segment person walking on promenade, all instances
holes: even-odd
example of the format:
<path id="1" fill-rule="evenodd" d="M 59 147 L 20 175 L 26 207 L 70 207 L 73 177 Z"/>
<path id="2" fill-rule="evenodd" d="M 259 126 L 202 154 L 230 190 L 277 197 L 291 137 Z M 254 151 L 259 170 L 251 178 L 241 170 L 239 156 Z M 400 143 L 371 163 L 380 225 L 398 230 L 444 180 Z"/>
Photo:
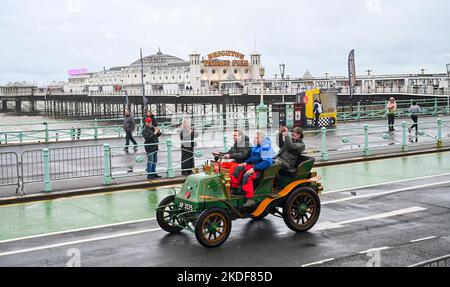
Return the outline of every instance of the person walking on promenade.
<path id="1" fill-rule="evenodd" d="M 142 134 L 144 138 L 145 149 L 147 154 L 147 179 L 162 178 L 156 172 L 157 156 L 157 152 L 159 148 L 158 146 L 159 140 L 161 133 L 159 129 L 154 127 L 152 123 L 152 119 L 148 116 L 145 120 L 145 126 L 143 130 Z"/>
<path id="2" fill-rule="evenodd" d="M 156 119 L 155 120 L 155 116 L 151 111 L 147 111 L 146 116 L 146 118 L 151 118 L 152 122 L 152 126 L 154 127 L 158 127 L 158 123 Z"/>
<path id="3" fill-rule="evenodd" d="M 418 116 L 421 110 L 420 106 L 418 105 L 416 101 L 413 101 L 411 107 L 410 105 L 409 111 L 411 115 L 411 119 L 412 119 L 414 124 L 408 129 L 409 133 L 411 133 L 413 128 L 415 128 L 416 132 L 416 136 L 418 133 Z"/>
<path id="4" fill-rule="evenodd" d="M 395 124 L 395 118 L 397 109 L 397 105 L 396 100 L 392 97 L 391 97 L 386 107 L 387 111 L 388 120 L 389 132 L 394 132 L 395 130 L 394 126 Z"/>
<path id="5" fill-rule="evenodd" d="M 314 125 L 317 127 L 319 127 L 319 122 L 320 116 L 323 111 L 322 105 L 320 99 L 315 99 L 314 102 L 314 112 L 315 118 Z"/>
<path id="6" fill-rule="evenodd" d="M 132 134 L 135 129 L 135 120 L 128 110 L 126 110 L 124 114 L 125 116 L 123 124 L 123 128 L 126 134 L 126 141 L 124 151 L 127 152 L 129 147 L 130 141 L 134 144 L 134 150 L 137 151 L 137 143 Z"/>
<path id="7" fill-rule="evenodd" d="M 191 126 L 188 119 L 184 119 L 180 132 L 181 148 L 181 161 L 182 175 L 188 175 L 192 174 L 192 170 L 195 164 L 194 159 L 194 148 L 196 144 L 194 140 L 199 134 Z"/>

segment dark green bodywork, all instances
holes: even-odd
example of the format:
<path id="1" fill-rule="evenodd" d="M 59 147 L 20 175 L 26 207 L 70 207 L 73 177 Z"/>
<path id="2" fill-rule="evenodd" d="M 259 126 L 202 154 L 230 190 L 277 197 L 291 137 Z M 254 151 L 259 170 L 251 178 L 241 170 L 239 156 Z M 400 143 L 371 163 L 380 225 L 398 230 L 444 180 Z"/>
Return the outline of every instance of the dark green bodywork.
<path id="1" fill-rule="evenodd" d="M 209 173 L 203 172 L 192 175 L 187 178 L 180 191 L 175 198 L 175 206 L 182 211 L 193 215 L 209 208 L 217 207 L 227 209 L 238 208 L 245 203 L 246 199 L 242 196 L 228 196 L 225 184 L 225 175 L 222 173 Z M 314 159 L 310 159 L 298 166 L 297 170 L 292 173 L 287 175 L 280 173 L 280 165 L 274 165 L 267 169 L 261 177 L 255 190 L 255 196 L 254 200 L 258 203 L 262 202 L 266 198 L 271 195 L 278 192 L 291 183 L 300 180 L 308 179 L 316 174 L 310 174 L 314 164 Z"/>

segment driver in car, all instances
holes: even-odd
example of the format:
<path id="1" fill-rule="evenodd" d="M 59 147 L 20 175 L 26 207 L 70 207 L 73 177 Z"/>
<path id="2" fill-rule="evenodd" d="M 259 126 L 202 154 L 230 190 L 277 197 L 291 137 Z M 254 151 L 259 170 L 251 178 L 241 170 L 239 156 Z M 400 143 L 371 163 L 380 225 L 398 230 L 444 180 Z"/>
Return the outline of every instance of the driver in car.
<path id="1" fill-rule="evenodd" d="M 242 188 L 248 201 L 242 207 L 252 207 L 257 203 L 253 200 L 254 196 L 254 188 L 253 183 L 255 179 L 273 164 L 274 151 L 272 147 L 270 138 L 267 137 L 264 132 L 258 131 L 255 138 L 255 144 L 252 149 L 250 154 L 246 161 L 238 166 L 231 175 L 231 187 L 234 189 Z"/>

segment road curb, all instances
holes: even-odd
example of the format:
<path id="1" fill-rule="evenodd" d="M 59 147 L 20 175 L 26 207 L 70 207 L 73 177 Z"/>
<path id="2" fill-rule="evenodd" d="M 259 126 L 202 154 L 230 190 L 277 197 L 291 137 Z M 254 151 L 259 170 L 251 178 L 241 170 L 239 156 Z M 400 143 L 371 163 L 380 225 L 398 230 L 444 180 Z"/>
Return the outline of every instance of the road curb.
<path id="1" fill-rule="evenodd" d="M 9 197 L 0 199 L 0 206 L 23 203 L 28 203 L 47 200 L 93 194 L 118 191 L 129 189 L 148 188 L 160 187 L 180 184 L 184 183 L 186 177 L 176 177 L 178 178 L 156 180 L 148 182 L 130 183 L 106 186 L 102 186 L 91 188 L 78 189 L 65 191 L 56 191 L 48 193 L 40 193 L 22 196 L 23 197 Z M 314 167 L 323 167 L 348 164 L 363 162 L 367 162 L 394 158 L 398 158 L 417 155 L 421 155 L 444 152 L 450 151 L 450 147 L 447 148 L 431 149 L 417 151 L 413 151 L 401 153 L 393 153 L 381 155 L 354 158 L 348 159 L 336 160 L 325 162 L 317 162 Z"/>

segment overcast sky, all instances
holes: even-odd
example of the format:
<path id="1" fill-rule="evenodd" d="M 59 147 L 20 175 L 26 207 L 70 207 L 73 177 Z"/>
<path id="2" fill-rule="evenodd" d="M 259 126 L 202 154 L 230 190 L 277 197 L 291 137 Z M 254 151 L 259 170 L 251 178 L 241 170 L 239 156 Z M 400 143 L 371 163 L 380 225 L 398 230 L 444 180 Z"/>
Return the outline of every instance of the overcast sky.
<path id="1" fill-rule="evenodd" d="M 376 74 L 393 73 L 418 73 L 423 66 L 429 72 L 445 72 L 445 64 L 450 62 L 450 0 L 297 0 L 287 1 L 252 0 L 200 1 L 176 0 L 170 1 L 138 0 L 0 0 L 0 84 L 23 80 L 44 83 L 54 80 L 67 80 L 67 69 L 86 68 L 91 72 L 114 66 L 127 65 L 137 60 L 141 46 L 145 55 L 153 54 L 161 47 L 162 52 L 187 59 L 189 52 L 196 51 L 204 55 L 213 51 L 222 49 L 233 50 L 249 54 L 256 48 L 263 56 L 262 61 L 269 75 L 279 73 L 278 63 L 283 62 L 287 64 L 286 73 L 292 76 L 301 76 L 308 68 L 314 76 L 321 76 L 326 72 L 336 75 L 346 75 L 346 61 L 349 52 L 353 47 L 356 51 L 357 74 L 362 74 L 368 68 L 372 68 Z"/>

